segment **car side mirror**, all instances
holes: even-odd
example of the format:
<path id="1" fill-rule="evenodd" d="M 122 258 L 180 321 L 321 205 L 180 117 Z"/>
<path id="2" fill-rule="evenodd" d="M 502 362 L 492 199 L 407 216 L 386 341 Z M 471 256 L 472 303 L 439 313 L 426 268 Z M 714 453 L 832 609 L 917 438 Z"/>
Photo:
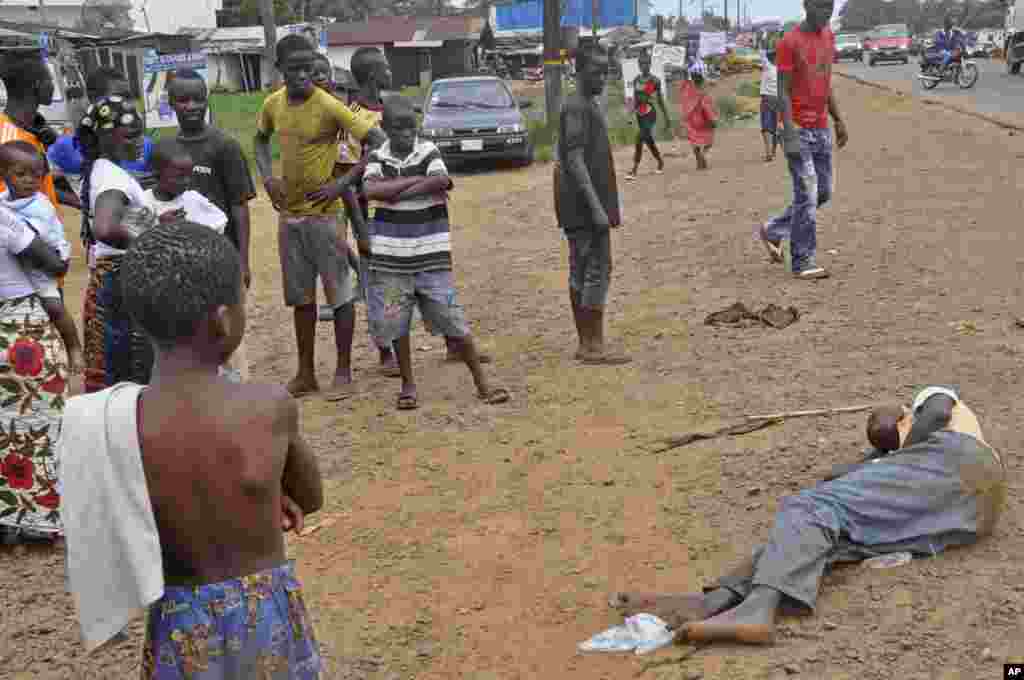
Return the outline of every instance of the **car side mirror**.
<path id="1" fill-rule="evenodd" d="M 420 114 L 424 113 L 423 112 L 423 107 L 419 105 L 417 105 L 413 107 L 415 113 Z"/>

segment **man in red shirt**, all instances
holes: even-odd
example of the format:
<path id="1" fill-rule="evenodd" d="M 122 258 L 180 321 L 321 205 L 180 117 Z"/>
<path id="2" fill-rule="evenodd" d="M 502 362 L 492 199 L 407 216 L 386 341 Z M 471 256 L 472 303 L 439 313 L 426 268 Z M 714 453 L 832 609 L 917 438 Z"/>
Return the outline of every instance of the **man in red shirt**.
<path id="1" fill-rule="evenodd" d="M 784 130 L 783 145 L 793 182 L 794 201 L 784 213 L 758 228 L 758 235 L 773 262 L 783 263 L 781 240 L 790 237 L 792 270 L 797 279 L 817 279 L 829 277 L 828 271 L 816 263 L 816 212 L 832 195 L 832 134 L 828 125 L 828 115 L 834 120 L 836 145 L 843 149 L 848 137 L 831 85 L 831 72 L 835 47 L 834 35 L 828 26 L 834 7 L 834 0 L 804 0 L 806 20 L 785 35 L 776 48 L 779 95 Z"/>

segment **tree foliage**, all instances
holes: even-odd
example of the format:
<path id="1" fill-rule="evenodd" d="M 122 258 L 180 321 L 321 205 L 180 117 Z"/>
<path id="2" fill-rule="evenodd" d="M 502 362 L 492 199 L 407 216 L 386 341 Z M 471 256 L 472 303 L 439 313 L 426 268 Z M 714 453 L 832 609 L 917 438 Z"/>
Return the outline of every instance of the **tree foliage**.
<path id="1" fill-rule="evenodd" d="M 102 35 L 108 32 L 120 30 L 129 30 L 133 28 L 131 5 L 127 0 L 91 0 L 83 4 L 82 12 L 78 24 L 78 28 L 85 32 Z"/>

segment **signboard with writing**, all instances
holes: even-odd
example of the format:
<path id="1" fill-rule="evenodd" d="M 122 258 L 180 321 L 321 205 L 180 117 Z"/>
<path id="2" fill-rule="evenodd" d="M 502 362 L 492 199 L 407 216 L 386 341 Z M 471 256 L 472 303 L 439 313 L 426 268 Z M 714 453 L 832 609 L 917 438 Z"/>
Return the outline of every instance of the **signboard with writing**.
<path id="1" fill-rule="evenodd" d="M 700 35 L 699 53 L 701 58 L 724 55 L 726 51 L 726 34 L 723 32 L 702 32 Z"/>
<path id="2" fill-rule="evenodd" d="M 159 54 L 154 50 L 149 50 L 144 58 L 143 71 L 143 88 L 146 122 L 146 128 L 176 127 L 178 123 L 174 112 L 170 105 L 167 92 L 167 85 L 174 77 L 174 72 L 183 69 L 195 70 L 208 84 L 208 74 L 206 54 L 189 52 L 172 54 Z"/>

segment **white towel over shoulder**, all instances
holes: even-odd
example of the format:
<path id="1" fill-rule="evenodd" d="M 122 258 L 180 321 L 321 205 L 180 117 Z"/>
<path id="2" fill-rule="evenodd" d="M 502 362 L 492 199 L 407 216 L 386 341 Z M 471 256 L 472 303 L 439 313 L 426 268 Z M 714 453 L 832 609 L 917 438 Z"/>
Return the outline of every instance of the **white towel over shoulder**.
<path id="1" fill-rule="evenodd" d="M 132 383 L 122 383 L 97 393 L 70 398 L 65 408 L 59 450 L 63 491 L 62 516 L 66 535 L 68 576 L 87 650 L 92 651 L 113 637 L 151 604 L 163 596 L 164 584 L 160 542 L 143 467 L 137 427 L 137 403 L 143 387 Z"/>

